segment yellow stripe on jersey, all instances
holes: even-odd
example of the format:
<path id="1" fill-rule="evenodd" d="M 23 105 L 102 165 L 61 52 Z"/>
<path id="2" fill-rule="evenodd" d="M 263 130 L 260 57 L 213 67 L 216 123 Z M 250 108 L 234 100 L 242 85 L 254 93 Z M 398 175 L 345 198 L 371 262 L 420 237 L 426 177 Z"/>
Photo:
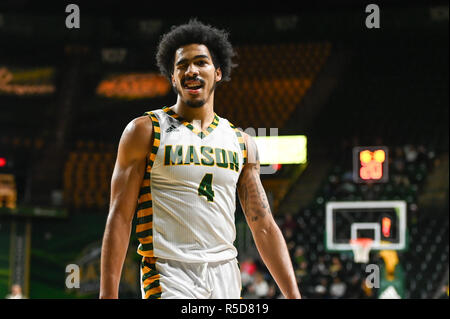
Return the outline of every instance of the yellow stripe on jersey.
<path id="1" fill-rule="evenodd" d="M 136 232 L 139 233 L 152 229 L 152 222 L 147 222 L 147 223 L 139 225 L 136 226 Z M 151 243 L 152 241 L 152 236 L 147 236 L 143 238 L 141 238 L 139 239 L 140 243 L 145 244 Z"/>
<path id="2" fill-rule="evenodd" d="M 230 126 L 235 132 L 238 139 L 239 144 L 241 149 L 244 160 L 244 166 L 247 162 L 247 150 L 245 145 L 245 141 L 243 136 L 241 132 L 230 122 L 229 121 Z"/>
<path id="3" fill-rule="evenodd" d="M 147 236 L 149 237 L 142 238 L 140 241 L 144 244 L 149 244 L 153 242 L 153 237 L 151 236 Z"/>
<path id="4" fill-rule="evenodd" d="M 142 276 L 141 281 L 142 279 L 142 287 L 145 294 L 144 299 L 160 299 L 162 292 L 162 288 L 160 284 L 160 275 L 156 268 L 156 264 L 157 258 L 151 257 L 143 257 L 141 262 Z"/>
<path id="5" fill-rule="evenodd" d="M 139 255 L 150 257 L 154 256 L 153 251 L 153 217 L 152 200 L 150 182 L 151 171 L 160 143 L 160 128 L 158 119 L 153 112 L 146 112 L 145 114 L 151 117 L 153 128 L 153 143 L 150 155 L 147 160 L 146 172 L 142 181 L 136 209 L 136 215 L 137 219 L 136 228 L 136 234 L 140 243 L 137 251 Z"/>
<path id="6" fill-rule="evenodd" d="M 138 202 L 139 204 L 145 202 L 150 201 L 152 200 L 151 193 L 145 193 L 140 196 L 139 197 Z"/>
<path id="7" fill-rule="evenodd" d="M 137 218 L 139 218 L 147 216 L 152 215 L 153 211 L 152 208 L 148 208 L 146 209 L 142 209 L 137 212 Z"/>

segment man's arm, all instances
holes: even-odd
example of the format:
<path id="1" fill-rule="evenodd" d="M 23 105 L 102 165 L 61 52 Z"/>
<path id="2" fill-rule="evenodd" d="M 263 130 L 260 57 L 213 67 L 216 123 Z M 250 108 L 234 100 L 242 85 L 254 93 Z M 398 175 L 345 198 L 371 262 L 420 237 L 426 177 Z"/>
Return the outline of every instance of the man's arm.
<path id="1" fill-rule="evenodd" d="M 248 160 L 242 171 L 237 185 L 239 199 L 247 221 L 252 233 L 257 248 L 263 260 L 284 296 L 289 299 L 297 299 L 301 298 L 286 243 L 282 234 L 271 213 L 267 197 L 260 179 L 260 168 L 259 157 L 256 144 L 248 134 L 243 133 L 247 148 Z"/>
<path id="2" fill-rule="evenodd" d="M 117 157 L 111 181 L 111 194 L 109 214 L 107 220 L 102 244 L 101 261 L 100 294 L 99 298 L 118 298 L 118 291 L 123 264 L 125 259 L 129 243 L 133 217 L 137 202 L 140 187 L 144 174 L 146 162 L 146 158 L 150 151 L 152 143 L 152 126 L 151 119 L 147 116 L 143 116 L 135 119 L 128 124 L 121 137 L 119 144 Z"/>

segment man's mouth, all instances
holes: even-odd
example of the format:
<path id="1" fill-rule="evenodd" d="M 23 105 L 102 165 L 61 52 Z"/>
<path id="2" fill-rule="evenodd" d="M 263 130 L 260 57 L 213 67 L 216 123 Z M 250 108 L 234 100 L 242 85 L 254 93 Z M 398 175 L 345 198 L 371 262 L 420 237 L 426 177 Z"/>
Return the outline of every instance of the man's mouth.
<path id="1" fill-rule="evenodd" d="M 198 94 L 203 87 L 203 83 L 201 81 L 197 80 L 192 80 L 190 81 L 185 81 L 183 85 L 184 89 L 186 89 L 189 93 Z"/>

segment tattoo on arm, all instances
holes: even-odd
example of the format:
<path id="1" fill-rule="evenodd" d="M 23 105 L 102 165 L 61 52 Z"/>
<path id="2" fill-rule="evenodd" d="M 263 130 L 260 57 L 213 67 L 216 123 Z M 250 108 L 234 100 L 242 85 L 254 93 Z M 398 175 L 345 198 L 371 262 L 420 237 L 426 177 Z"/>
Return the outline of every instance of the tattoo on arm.
<path id="1" fill-rule="evenodd" d="M 242 208 L 247 218 L 252 222 L 256 221 L 260 218 L 264 218 L 267 214 L 271 214 L 269 203 L 264 189 L 259 178 L 259 164 L 247 164 L 253 167 L 247 167 L 242 173 L 241 180 L 238 186 L 238 190 Z"/>
<path id="2" fill-rule="evenodd" d="M 258 181 L 259 173 L 259 168 L 254 167 L 254 171 L 252 175 L 253 181 L 256 186 L 257 198 L 260 200 L 258 201 L 261 206 L 261 208 L 265 209 L 270 206 L 269 205 L 267 197 L 265 193 L 265 191 L 260 181 Z"/>
<path id="3" fill-rule="evenodd" d="M 246 188 L 244 186 L 242 189 L 242 197 L 241 199 L 242 207 L 245 215 L 248 210 L 248 192 Z"/>
<path id="4" fill-rule="evenodd" d="M 254 222 L 260 218 L 264 218 L 267 214 L 271 215 L 269 203 L 263 186 L 260 179 L 260 170 L 259 155 L 256 143 L 251 136 L 247 136 L 247 143 L 248 159 L 247 163 L 242 170 L 238 186 L 238 191 L 241 204 L 244 213 L 249 221 Z"/>

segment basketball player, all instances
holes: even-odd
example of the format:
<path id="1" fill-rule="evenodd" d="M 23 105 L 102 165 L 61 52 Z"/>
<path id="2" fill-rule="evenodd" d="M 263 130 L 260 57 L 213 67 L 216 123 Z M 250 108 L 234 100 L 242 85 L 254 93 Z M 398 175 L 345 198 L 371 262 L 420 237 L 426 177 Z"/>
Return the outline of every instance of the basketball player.
<path id="1" fill-rule="evenodd" d="M 234 125 L 214 113 L 214 92 L 219 81 L 228 80 L 232 66 L 231 59 L 234 54 L 226 32 L 192 19 L 189 23 L 175 27 L 161 38 L 157 54 L 157 62 L 161 72 L 169 78 L 177 95 L 176 105 L 152 111 L 131 121 L 124 130 L 119 144 L 117 158 L 112 178 L 110 210 L 102 244 L 100 298 L 117 298 L 121 273 L 128 246 L 135 210 L 137 219 L 136 231 L 139 241 L 138 254 L 142 255 L 141 272 L 142 297 L 148 299 L 191 298 L 240 298 L 241 282 L 236 249 L 233 245 L 236 233 L 234 221 L 236 188 L 246 218 L 258 250 L 265 264 L 286 298 L 301 298 L 284 238 L 272 216 L 266 195 L 260 180 L 260 167 L 256 145 L 250 136 L 236 129 Z"/>

